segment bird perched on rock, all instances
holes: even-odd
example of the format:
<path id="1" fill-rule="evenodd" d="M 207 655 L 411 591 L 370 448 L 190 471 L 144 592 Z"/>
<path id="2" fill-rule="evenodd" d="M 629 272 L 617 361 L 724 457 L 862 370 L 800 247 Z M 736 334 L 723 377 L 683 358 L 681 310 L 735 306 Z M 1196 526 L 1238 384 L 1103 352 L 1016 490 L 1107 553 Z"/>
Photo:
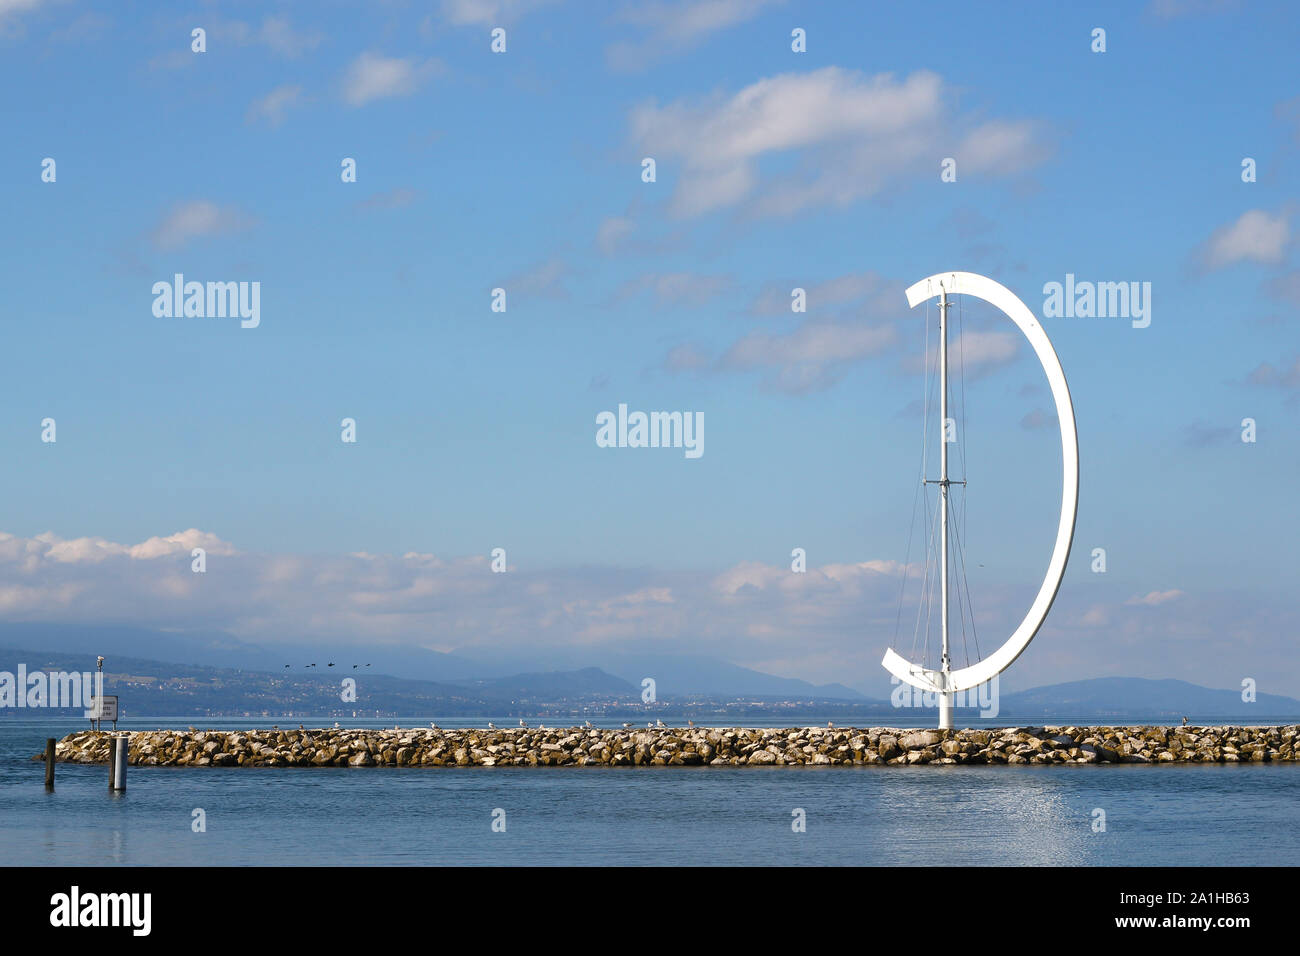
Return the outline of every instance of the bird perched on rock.
<path id="1" fill-rule="evenodd" d="M 1187 726 L 1188 722 L 1188 717 L 1184 716 L 1183 716 L 1182 720 L 1182 724 L 1183 726 Z"/>
<path id="2" fill-rule="evenodd" d="M 431 722 L 430 725 L 431 729 L 435 730 L 439 729 L 438 725 L 434 722 Z"/>
<path id="3" fill-rule="evenodd" d="M 487 726 L 489 730 L 494 730 L 496 729 L 496 725 L 492 722 L 488 722 Z"/>
<path id="4" fill-rule="evenodd" d="M 626 722 L 625 721 L 622 725 L 623 729 L 630 729 L 630 723 Z"/>
<path id="5" fill-rule="evenodd" d="M 303 724 L 300 723 L 299 728 L 299 730 L 301 730 L 305 729 Z"/>
<path id="6" fill-rule="evenodd" d="M 661 719 L 656 719 L 655 723 L 657 728 L 663 728 L 666 726 Z"/>
<path id="7" fill-rule="evenodd" d="M 833 722 L 829 721 L 827 723 L 827 727 L 829 728 L 833 728 Z"/>
<path id="8" fill-rule="evenodd" d="M 592 723 L 588 720 L 584 722 L 586 728 L 590 728 L 592 727 Z"/>
<path id="9" fill-rule="evenodd" d="M 339 729 L 340 725 L 337 721 L 333 724 L 335 729 Z"/>
<path id="10" fill-rule="evenodd" d="M 688 720 L 688 727 L 693 728 L 695 727 L 693 720 Z"/>
<path id="11" fill-rule="evenodd" d="M 522 728 L 527 728 L 528 725 L 526 723 L 523 719 L 519 719 L 519 727 Z"/>

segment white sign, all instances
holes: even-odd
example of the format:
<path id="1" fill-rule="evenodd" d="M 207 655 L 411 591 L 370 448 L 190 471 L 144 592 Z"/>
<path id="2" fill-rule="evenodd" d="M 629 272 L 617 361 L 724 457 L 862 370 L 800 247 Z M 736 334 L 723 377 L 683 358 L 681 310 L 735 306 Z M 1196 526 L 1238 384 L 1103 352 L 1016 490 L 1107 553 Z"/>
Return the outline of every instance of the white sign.
<path id="1" fill-rule="evenodd" d="M 114 695 L 91 696 L 91 709 L 85 713 L 85 719 L 104 720 L 114 722 L 118 721 L 118 697 Z"/>

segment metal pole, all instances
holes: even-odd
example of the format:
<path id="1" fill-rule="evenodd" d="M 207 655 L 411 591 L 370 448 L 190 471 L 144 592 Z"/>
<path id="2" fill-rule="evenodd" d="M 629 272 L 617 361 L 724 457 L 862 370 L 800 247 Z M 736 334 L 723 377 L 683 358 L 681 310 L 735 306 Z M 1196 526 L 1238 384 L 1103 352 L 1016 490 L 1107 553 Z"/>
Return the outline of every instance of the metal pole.
<path id="1" fill-rule="evenodd" d="M 116 790 L 117 749 L 118 738 L 113 735 L 110 739 L 109 768 L 109 782 L 108 786 L 110 791 Z"/>
<path id="2" fill-rule="evenodd" d="M 126 788 L 126 779 L 129 745 L 129 738 L 124 736 L 114 738 L 116 745 L 114 752 L 114 759 L 115 771 L 113 778 L 112 788 L 119 792 L 124 792 Z"/>
<path id="3" fill-rule="evenodd" d="M 948 543 L 949 489 L 947 435 L 948 422 L 947 327 L 947 313 L 949 306 L 946 290 L 941 292 L 939 316 L 941 412 L 940 484 L 941 496 L 941 552 L 942 656 L 941 660 L 943 688 L 940 692 L 939 709 L 939 729 L 953 729 L 953 694 L 948 688 L 950 668 L 949 646 Z"/>
<path id="4" fill-rule="evenodd" d="M 53 738 L 47 738 L 46 744 L 45 763 L 45 786 L 46 790 L 54 790 L 56 740 Z"/>

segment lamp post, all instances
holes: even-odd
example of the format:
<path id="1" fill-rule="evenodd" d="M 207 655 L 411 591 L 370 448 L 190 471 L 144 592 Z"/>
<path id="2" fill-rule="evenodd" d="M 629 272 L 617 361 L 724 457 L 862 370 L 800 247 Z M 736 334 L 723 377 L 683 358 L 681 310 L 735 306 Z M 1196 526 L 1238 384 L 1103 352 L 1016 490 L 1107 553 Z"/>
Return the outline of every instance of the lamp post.
<path id="1" fill-rule="evenodd" d="M 104 656 L 97 656 L 97 675 L 94 713 L 97 715 L 95 721 L 95 731 L 101 730 L 101 721 L 98 715 L 102 713 L 103 682 L 102 673 L 104 661 Z"/>

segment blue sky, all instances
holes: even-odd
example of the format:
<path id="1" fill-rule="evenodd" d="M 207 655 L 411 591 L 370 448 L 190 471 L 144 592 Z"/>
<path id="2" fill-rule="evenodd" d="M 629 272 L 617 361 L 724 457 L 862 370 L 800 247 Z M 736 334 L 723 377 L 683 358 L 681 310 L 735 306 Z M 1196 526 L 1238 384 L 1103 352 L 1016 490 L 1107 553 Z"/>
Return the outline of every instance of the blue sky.
<path id="1" fill-rule="evenodd" d="M 6 449 L 0 618 L 218 627 L 260 642 L 322 634 L 493 652 L 638 645 L 704 652 L 784 674 L 876 688 L 893 626 L 918 459 L 924 315 L 907 311 L 903 287 L 938 270 L 992 275 L 1040 314 L 1047 281 L 1150 281 L 1153 321 L 1141 330 L 1121 318 L 1044 319 L 1072 387 L 1080 436 L 1082 494 L 1074 553 L 1054 616 L 1013 673 L 1029 681 L 1123 672 L 1235 687 L 1239 674 L 1295 683 L 1294 498 L 1284 480 L 1298 468 L 1300 258 L 1293 239 L 1300 182 L 1300 88 L 1293 62 L 1300 18 L 1290 4 L 886 5 L 679 0 L 649 5 L 501 2 L 341 4 L 123 4 L 0 0 L 5 358 L 0 433 Z M 989 336 L 967 373 L 971 585 L 982 632 L 994 643 L 1019 621 L 1045 570 L 1060 496 L 1057 431 L 1027 424 L 1051 409 L 1041 370 L 1007 320 L 968 305 L 969 333 Z M 179 271 L 191 279 L 261 282 L 261 323 L 153 316 L 151 286 Z M 597 448 L 594 416 L 618 406 L 703 412 L 706 451 Z M 224 556 L 202 577 L 188 573 L 190 547 L 203 540 Z M 488 552 L 505 547 L 512 573 L 490 577 Z M 808 549 L 809 575 L 790 574 L 791 548 Z M 810 291 L 806 315 L 788 310 L 793 286 Z M 1108 550 L 1107 574 L 1088 570 L 1094 547 Z M 940 160 L 957 158 L 957 182 L 940 182 Z M 342 418 L 357 420 L 357 444 L 340 442 Z M 342 158 L 357 160 L 357 183 L 340 182 Z M 1244 417 L 1257 419 L 1257 442 L 1238 439 Z M 57 443 L 39 440 L 44 417 L 57 420 Z M 494 287 L 507 289 L 507 312 L 490 311 Z M 506 53 L 490 51 L 492 28 L 506 29 Z M 206 29 L 207 52 L 191 52 L 192 28 Z M 807 53 L 791 51 L 793 28 L 807 31 Z M 1257 161 L 1257 182 L 1242 182 L 1243 157 Z M 641 181 L 645 156 L 656 157 L 657 181 Z M 1091 52 L 1093 28 L 1106 29 L 1106 52 Z M 56 160 L 57 181 L 41 182 L 43 158 Z"/>

